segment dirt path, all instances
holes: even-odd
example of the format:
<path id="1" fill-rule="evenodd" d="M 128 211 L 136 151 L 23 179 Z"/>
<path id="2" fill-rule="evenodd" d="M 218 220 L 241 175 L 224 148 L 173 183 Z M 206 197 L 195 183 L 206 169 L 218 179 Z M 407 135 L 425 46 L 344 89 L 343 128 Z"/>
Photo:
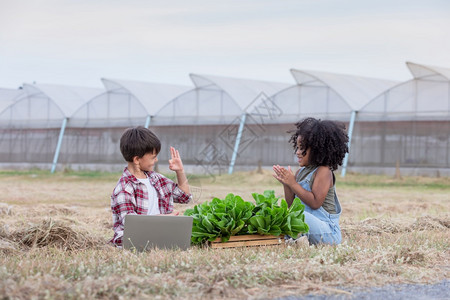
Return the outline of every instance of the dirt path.
<path id="1" fill-rule="evenodd" d="M 281 300 L 301 300 L 305 299 L 320 300 L 331 300 L 352 299 L 381 300 L 387 299 L 408 300 L 450 299 L 450 280 L 446 279 L 436 284 L 408 284 L 388 285 L 381 287 L 367 289 L 362 288 L 344 289 L 335 295 L 311 295 L 296 297 L 290 297 L 278 298 Z"/>

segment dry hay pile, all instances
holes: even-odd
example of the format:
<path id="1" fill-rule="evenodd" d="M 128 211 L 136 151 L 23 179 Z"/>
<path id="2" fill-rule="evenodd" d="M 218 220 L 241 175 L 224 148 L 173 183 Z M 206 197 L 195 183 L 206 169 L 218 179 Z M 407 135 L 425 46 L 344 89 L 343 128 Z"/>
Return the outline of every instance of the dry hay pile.
<path id="1" fill-rule="evenodd" d="M 428 216 L 425 216 L 421 218 L 418 218 L 414 224 L 412 225 L 412 229 L 415 230 L 439 230 L 450 229 L 450 216 L 440 218 Z"/>
<path id="2" fill-rule="evenodd" d="M 59 249 L 72 251 L 77 250 L 84 250 L 92 248 L 99 248 L 105 245 L 105 241 L 95 237 L 90 236 L 88 233 L 80 230 L 75 230 L 65 222 L 58 220 L 50 219 L 52 218 L 43 220 L 40 224 L 34 225 L 24 230 L 20 230 L 12 233 L 9 237 L 9 239 L 27 248 L 42 247 L 54 247 Z"/>
<path id="3" fill-rule="evenodd" d="M 53 216 L 75 216 L 79 215 L 76 207 L 70 207 L 66 205 L 56 205 L 41 204 L 31 207 L 23 207 L 17 208 L 21 215 L 26 215 L 30 217 L 42 215 Z"/>
<path id="4" fill-rule="evenodd" d="M 78 214 L 75 208 L 66 206 L 65 205 L 61 206 L 53 205 L 51 205 L 47 207 L 45 206 L 43 206 L 47 211 L 49 215 L 61 214 L 64 215 L 76 215 Z"/>
<path id="5" fill-rule="evenodd" d="M 368 218 L 358 222 L 354 222 L 350 221 L 342 224 L 342 228 L 343 232 L 350 234 L 351 233 L 364 233 L 372 235 L 386 233 L 397 233 L 401 232 L 408 231 L 409 223 L 406 223 L 403 221 L 388 219 Z"/>
<path id="6" fill-rule="evenodd" d="M 417 218 L 417 219 L 411 222 L 410 220 L 398 219 L 367 218 L 358 222 L 349 221 L 342 224 L 342 231 L 348 234 L 363 233 L 373 235 L 387 233 L 392 233 L 390 234 L 406 232 L 430 230 L 446 230 L 450 228 L 450 217 L 444 217 L 440 218 L 428 216 Z"/>

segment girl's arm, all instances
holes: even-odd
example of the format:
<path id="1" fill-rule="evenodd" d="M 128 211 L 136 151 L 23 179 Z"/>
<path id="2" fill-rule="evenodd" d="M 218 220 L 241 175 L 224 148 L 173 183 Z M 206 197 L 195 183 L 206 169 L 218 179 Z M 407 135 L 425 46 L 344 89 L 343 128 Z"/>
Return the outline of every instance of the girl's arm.
<path id="1" fill-rule="evenodd" d="M 331 170 L 325 166 L 320 166 L 316 172 L 314 181 L 311 192 L 306 190 L 297 183 L 295 179 L 294 175 L 291 171 L 281 167 L 277 169 L 276 173 L 278 177 L 277 179 L 290 189 L 292 193 L 296 194 L 303 202 L 313 209 L 317 209 L 321 207 L 329 190 L 333 184 L 333 179 Z"/>
<path id="2" fill-rule="evenodd" d="M 283 184 L 285 199 L 289 207 L 292 203 L 295 197 L 295 195 L 291 188 L 288 186 L 284 184 Z"/>

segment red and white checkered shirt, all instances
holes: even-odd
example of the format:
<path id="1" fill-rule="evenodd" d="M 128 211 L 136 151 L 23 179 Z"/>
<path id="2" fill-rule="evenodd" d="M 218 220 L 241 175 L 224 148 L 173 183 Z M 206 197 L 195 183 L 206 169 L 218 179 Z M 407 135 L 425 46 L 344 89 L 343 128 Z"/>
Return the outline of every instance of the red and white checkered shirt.
<path id="1" fill-rule="evenodd" d="M 148 197 L 147 187 L 141 182 L 125 168 L 121 178 L 119 180 L 111 196 L 111 208 L 113 216 L 113 224 L 114 236 L 111 242 L 118 246 L 122 246 L 122 239 L 124 227 L 124 219 L 126 214 L 147 214 L 149 204 Z M 192 199 L 192 195 L 186 193 L 179 188 L 178 184 L 158 173 L 152 171 L 150 172 L 145 172 L 149 178 L 151 184 L 155 189 L 157 193 L 159 210 L 161 214 L 168 214 L 173 212 L 173 203 L 187 203 Z"/>

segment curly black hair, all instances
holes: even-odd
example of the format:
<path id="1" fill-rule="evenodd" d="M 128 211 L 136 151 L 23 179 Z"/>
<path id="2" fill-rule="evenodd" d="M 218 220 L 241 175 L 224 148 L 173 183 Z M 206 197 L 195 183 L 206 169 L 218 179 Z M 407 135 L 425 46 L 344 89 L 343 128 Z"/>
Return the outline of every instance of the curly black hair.
<path id="1" fill-rule="evenodd" d="M 301 137 L 300 144 L 300 150 L 302 151 L 302 155 L 306 155 L 307 149 L 310 149 L 309 156 L 309 162 L 311 165 L 322 166 L 329 166 L 332 171 L 336 170 L 342 163 L 346 153 L 348 152 L 348 144 L 349 138 L 347 134 L 345 124 L 341 122 L 336 121 L 315 119 L 310 117 L 296 123 L 296 130 L 289 131 L 289 133 L 293 133 L 289 141 L 293 145 L 295 152 L 298 149 L 297 140 L 299 136 Z"/>

